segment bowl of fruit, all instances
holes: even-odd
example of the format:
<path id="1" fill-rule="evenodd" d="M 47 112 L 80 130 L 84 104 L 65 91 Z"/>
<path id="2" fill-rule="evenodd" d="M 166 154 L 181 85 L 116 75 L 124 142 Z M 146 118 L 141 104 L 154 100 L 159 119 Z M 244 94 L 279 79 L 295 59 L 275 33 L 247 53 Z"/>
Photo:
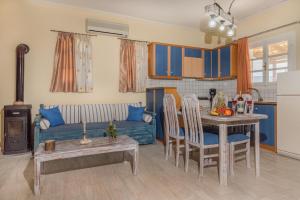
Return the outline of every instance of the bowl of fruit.
<path id="1" fill-rule="evenodd" d="M 213 102 L 213 107 L 210 113 L 213 116 L 224 116 L 228 117 L 234 115 L 234 113 L 232 109 L 226 106 L 225 99 L 225 97 L 223 93 L 221 92 L 219 93 L 218 93 Z"/>
<path id="2" fill-rule="evenodd" d="M 210 111 L 210 115 L 215 116 L 223 116 L 228 117 L 233 116 L 234 113 L 232 109 L 227 107 L 222 107 L 224 108 L 213 108 L 211 112 Z"/>

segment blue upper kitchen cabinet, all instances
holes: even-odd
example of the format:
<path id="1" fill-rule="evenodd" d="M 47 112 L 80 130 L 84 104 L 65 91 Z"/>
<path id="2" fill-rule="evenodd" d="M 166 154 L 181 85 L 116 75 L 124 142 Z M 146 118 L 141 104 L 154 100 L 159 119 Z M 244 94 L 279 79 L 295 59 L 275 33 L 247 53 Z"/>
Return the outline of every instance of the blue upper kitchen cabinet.
<path id="1" fill-rule="evenodd" d="M 210 77 L 214 78 L 218 78 L 219 74 L 219 51 L 218 49 L 214 49 L 213 51 L 212 49 L 212 61 L 211 66 L 212 76 Z"/>
<path id="2" fill-rule="evenodd" d="M 254 107 L 254 113 L 260 114 L 264 114 L 268 116 L 268 119 L 262 120 L 260 120 L 260 138 L 262 146 L 270 150 L 272 150 L 276 152 L 276 145 L 277 147 L 276 140 L 277 135 L 276 131 L 277 117 L 276 111 L 277 113 L 277 106 L 273 104 L 255 104 Z"/>
<path id="3" fill-rule="evenodd" d="M 212 59 L 211 61 L 212 57 L 212 51 L 210 50 L 205 50 L 204 53 L 204 72 L 205 78 L 211 78 L 212 76 L 211 63 Z"/>
<path id="4" fill-rule="evenodd" d="M 228 46 L 220 48 L 220 77 L 229 77 L 231 74 L 231 46 Z"/>
<path id="5" fill-rule="evenodd" d="M 170 68 L 170 76 L 181 77 L 182 75 L 182 48 L 180 47 L 174 46 L 170 46 L 170 61 L 171 59 Z"/>
<path id="6" fill-rule="evenodd" d="M 202 53 L 201 49 L 197 48 L 185 48 L 185 57 L 201 58 L 202 57 Z"/>
<path id="7" fill-rule="evenodd" d="M 152 43 L 148 45 L 148 72 L 149 78 L 160 79 L 181 79 L 182 77 L 183 56 L 182 51 L 183 51 L 182 47 L 172 45 L 157 43 Z"/>
<path id="8" fill-rule="evenodd" d="M 157 44 L 156 46 L 155 44 L 155 67 L 156 75 L 159 76 L 168 76 L 168 46 L 164 45 Z"/>

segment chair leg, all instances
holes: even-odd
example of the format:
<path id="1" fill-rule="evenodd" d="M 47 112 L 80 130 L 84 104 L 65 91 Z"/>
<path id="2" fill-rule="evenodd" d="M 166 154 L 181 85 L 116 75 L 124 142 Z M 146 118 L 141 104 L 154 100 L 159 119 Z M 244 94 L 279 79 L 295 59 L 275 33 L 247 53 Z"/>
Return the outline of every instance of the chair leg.
<path id="1" fill-rule="evenodd" d="M 185 146 L 185 172 L 188 172 L 189 156 L 189 144 L 186 143 Z"/>
<path id="2" fill-rule="evenodd" d="M 169 148 L 170 146 L 169 141 L 169 137 L 167 137 L 166 140 L 165 154 L 165 159 L 168 160 L 169 156 Z"/>
<path id="3" fill-rule="evenodd" d="M 169 156 L 172 157 L 172 156 L 173 152 L 172 154 L 173 150 L 173 141 L 171 138 L 169 145 Z"/>
<path id="4" fill-rule="evenodd" d="M 235 160 L 234 156 L 235 146 L 231 143 L 229 146 L 229 152 L 230 150 L 229 156 L 230 160 L 229 158 L 230 164 L 230 175 L 233 176 L 234 176 L 234 165 L 235 161 L 234 158 Z"/>
<path id="5" fill-rule="evenodd" d="M 230 145 L 231 144 L 227 143 L 226 148 L 226 152 L 227 156 L 226 154 L 227 162 L 227 172 L 230 176 Z"/>
<path id="6" fill-rule="evenodd" d="M 199 175 L 201 178 L 204 174 L 204 149 L 202 148 L 200 148 L 199 157 L 199 163 L 200 161 L 199 166 Z"/>
<path id="7" fill-rule="evenodd" d="M 250 139 L 246 144 L 246 150 L 247 148 L 246 155 L 246 162 L 247 168 L 251 168 L 251 164 L 250 151 Z"/>
<path id="8" fill-rule="evenodd" d="M 178 143 L 180 142 L 177 138 L 176 141 L 176 150 L 175 163 L 177 164 L 175 164 L 177 168 L 179 165 L 179 152 L 180 154 L 179 147 L 180 144 Z"/>

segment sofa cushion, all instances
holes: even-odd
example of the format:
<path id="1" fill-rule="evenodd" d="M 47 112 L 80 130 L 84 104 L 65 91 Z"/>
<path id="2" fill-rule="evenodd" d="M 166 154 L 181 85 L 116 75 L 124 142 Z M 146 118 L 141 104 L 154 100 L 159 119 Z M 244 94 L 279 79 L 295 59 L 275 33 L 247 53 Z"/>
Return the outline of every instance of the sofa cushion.
<path id="1" fill-rule="evenodd" d="M 52 107 L 54 108 L 44 109 L 46 108 L 41 108 L 39 111 L 43 118 L 45 118 L 50 122 L 50 126 L 53 127 L 61 125 L 64 125 L 65 123 L 63 119 L 59 109 L 57 108 L 59 107 Z"/>
<path id="2" fill-rule="evenodd" d="M 50 128 L 46 130 L 41 130 L 40 139 L 40 141 L 44 141 L 48 139 L 63 140 L 78 139 L 82 138 L 83 127 L 81 123 L 76 123 L 78 124 L 67 124 Z M 152 125 L 149 124 L 144 122 L 124 121 L 114 121 L 116 122 L 112 122 L 116 125 L 117 130 L 119 129 L 118 135 L 119 134 L 126 134 L 127 132 L 131 134 L 135 135 L 136 131 L 136 128 L 143 127 L 147 127 Z M 105 136 L 105 133 L 107 128 L 109 124 L 109 122 L 104 122 L 100 123 L 88 123 L 86 124 L 88 137 L 100 137 Z M 146 135 L 149 133 L 147 132 L 139 132 L 138 136 L 139 135 Z M 131 130 L 134 129 L 134 131 Z"/>
<path id="3" fill-rule="evenodd" d="M 128 107 L 129 105 L 137 107 L 140 107 L 141 105 L 141 103 L 124 103 L 122 104 L 115 104 L 115 120 L 118 121 L 123 121 L 127 119 L 128 117 Z"/>
<path id="4" fill-rule="evenodd" d="M 145 108 L 146 107 L 138 107 L 130 106 L 129 104 L 128 109 L 128 116 L 127 121 L 143 121 L 143 116 Z"/>
<path id="5" fill-rule="evenodd" d="M 80 107 L 79 105 L 50 105 L 48 106 L 44 106 L 44 108 L 52 108 L 58 106 L 59 109 L 63 118 L 65 123 L 68 124 L 80 123 L 81 122 Z"/>
<path id="6" fill-rule="evenodd" d="M 120 128 L 124 128 L 128 129 L 137 127 L 141 127 L 149 125 L 149 124 L 144 122 L 128 121 L 113 121 L 113 124 L 115 124 L 117 129 Z M 87 130 L 102 129 L 107 129 L 109 125 L 109 122 L 103 122 L 101 123 L 87 123 Z"/>
<path id="7" fill-rule="evenodd" d="M 115 117 L 114 115 L 115 113 L 115 109 L 113 104 L 83 104 L 85 105 L 81 105 L 81 115 L 82 121 L 84 121 L 87 123 L 106 122 L 113 121 Z"/>
<path id="8" fill-rule="evenodd" d="M 81 123 L 77 123 L 75 124 L 67 124 L 54 127 L 51 127 L 45 130 L 41 130 L 41 134 L 48 133 L 57 133 L 57 134 L 65 132 L 69 132 L 78 130 L 79 131 L 83 131 L 83 127 Z"/>
<path id="9" fill-rule="evenodd" d="M 112 122 L 116 125 L 117 130 L 119 128 L 124 128 L 128 129 L 133 128 L 147 126 L 149 126 L 149 123 L 146 123 L 142 121 L 114 121 L 116 122 Z"/>

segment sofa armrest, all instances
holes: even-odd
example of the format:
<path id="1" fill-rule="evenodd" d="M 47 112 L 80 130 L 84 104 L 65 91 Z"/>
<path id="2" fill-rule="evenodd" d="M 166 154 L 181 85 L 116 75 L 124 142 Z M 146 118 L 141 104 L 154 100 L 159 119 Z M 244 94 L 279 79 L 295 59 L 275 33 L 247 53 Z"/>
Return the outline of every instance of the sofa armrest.
<path id="1" fill-rule="evenodd" d="M 147 111 L 147 110 L 143 112 L 146 114 L 152 115 L 153 118 L 155 118 L 156 114 L 155 112 Z"/>
<path id="2" fill-rule="evenodd" d="M 40 133 L 40 127 L 41 115 L 38 114 L 38 116 L 37 114 L 34 120 L 34 153 L 39 145 L 40 139 L 40 137 L 39 139 Z"/>
<path id="3" fill-rule="evenodd" d="M 155 112 L 145 111 L 145 113 L 151 115 L 152 117 L 152 122 L 150 122 L 152 126 L 153 141 L 153 143 L 156 143 L 156 113 Z"/>

